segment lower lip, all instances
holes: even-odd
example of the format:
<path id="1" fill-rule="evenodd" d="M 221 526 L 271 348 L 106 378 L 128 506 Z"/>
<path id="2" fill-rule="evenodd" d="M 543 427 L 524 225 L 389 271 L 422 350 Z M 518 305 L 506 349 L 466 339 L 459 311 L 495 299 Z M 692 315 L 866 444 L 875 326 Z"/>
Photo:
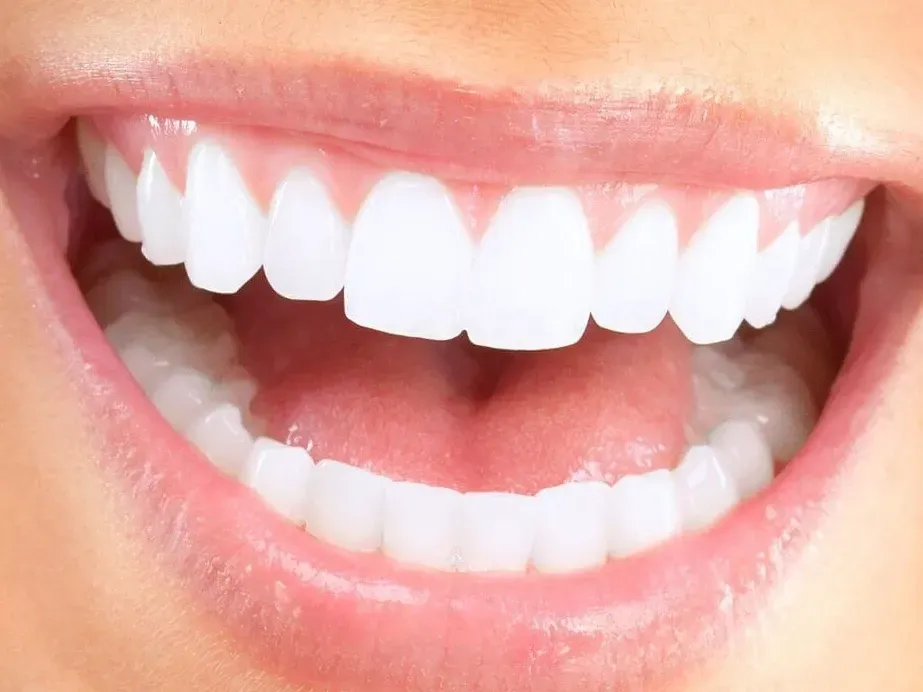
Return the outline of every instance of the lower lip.
<path id="1" fill-rule="evenodd" d="M 113 474 L 137 504 L 138 526 L 204 607 L 213 612 L 263 666 L 294 681 L 347 689 L 577 690 L 606 685 L 660 686 L 721 651 L 741 624 L 766 605 L 774 589 L 813 539 L 834 498 L 833 488 L 851 470 L 847 460 L 854 435 L 868 424 L 877 390 L 893 366 L 909 317 L 867 309 L 855 329 L 854 346 L 818 426 L 805 448 L 769 489 L 704 534 L 685 536 L 647 554 L 612 563 L 591 573 L 557 577 L 533 574 L 505 578 L 455 574 L 433 574 L 401 567 L 378 556 L 350 554 L 319 542 L 267 509 L 246 488 L 226 478 L 191 450 L 162 420 L 109 349 L 85 305 L 51 232 L 27 238 L 35 265 L 36 304 L 69 333 L 64 362 L 81 362 L 75 385 L 100 438 L 102 471 Z M 867 306 L 894 293 L 905 276 L 891 276 L 862 296 Z"/>

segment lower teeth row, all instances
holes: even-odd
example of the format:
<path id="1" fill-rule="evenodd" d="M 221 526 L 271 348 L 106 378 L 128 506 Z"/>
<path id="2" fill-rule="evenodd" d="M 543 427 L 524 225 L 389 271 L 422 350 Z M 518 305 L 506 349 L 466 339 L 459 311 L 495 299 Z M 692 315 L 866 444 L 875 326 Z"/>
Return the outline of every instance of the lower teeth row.
<path id="1" fill-rule="evenodd" d="M 562 573 L 592 568 L 650 548 L 680 534 L 709 526 L 772 482 L 776 467 L 791 458 L 804 442 L 815 421 L 817 411 L 803 381 L 779 356 L 730 342 L 719 347 L 698 347 L 692 358 L 697 409 L 688 427 L 690 444 L 677 468 L 624 477 L 613 485 L 598 481 L 569 482 L 528 496 L 502 492 L 468 492 L 394 480 L 332 459 L 314 460 L 308 451 L 256 435 L 262 425 L 248 413 L 256 382 L 236 363 L 237 342 L 230 319 L 219 306 L 184 283 L 151 282 L 134 269 L 108 270 L 87 293 L 87 300 L 115 351 L 166 421 L 217 467 L 249 486 L 271 507 L 323 541 L 351 551 L 380 551 L 398 562 L 447 571 L 490 572 L 535 570 L 548 573 Z"/>

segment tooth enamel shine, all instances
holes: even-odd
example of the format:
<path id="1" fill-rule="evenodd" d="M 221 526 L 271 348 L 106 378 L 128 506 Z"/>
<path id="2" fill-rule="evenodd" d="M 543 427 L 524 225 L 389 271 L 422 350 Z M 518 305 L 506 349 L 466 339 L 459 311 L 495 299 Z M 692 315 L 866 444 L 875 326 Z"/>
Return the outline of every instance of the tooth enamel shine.
<path id="1" fill-rule="evenodd" d="M 476 253 L 470 292 L 464 314 L 467 333 L 473 343 L 500 349 L 535 350 L 563 347 L 577 342 L 586 330 L 592 297 L 594 255 L 586 219 L 579 200 L 571 191 L 563 188 L 516 188 L 502 201 Z"/>
<path id="2" fill-rule="evenodd" d="M 681 255 L 670 310 L 673 319 L 689 340 L 696 344 L 708 344 L 727 340 L 733 335 L 743 320 L 751 271 L 756 257 L 759 225 L 759 205 L 751 194 L 738 194 L 711 217 L 695 235 Z"/>
<path id="3" fill-rule="evenodd" d="M 347 264 L 345 286 L 345 306 L 347 318 L 360 325 L 399 335 L 444 340 L 459 336 L 463 327 L 461 313 L 462 303 L 469 284 L 473 252 L 471 242 L 447 190 L 435 178 L 405 173 L 392 173 L 378 183 L 366 199 L 354 223 L 354 235 Z"/>
<path id="4" fill-rule="evenodd" d="M 614 331 L 628 333 L 645 333 L 658 326 L 667 313 L 673 291 L 678 257 L 678 243 L 676 221 L 670 208 L 662 203 L 650 203 L 637 210 L 628 222 L 617 231 L 604 250 L 596 259 L 594 296 L 592 313 L 595 322 L 600 326 Z"/>
<path id="5" fill-rule="evenodd" d="M 285 179 L 276 192 L 270 213 L 269 230 L 264 251 L 263 269 L 269 283 L 279 295 L 292 299 L 322 301 L 332 299 L 342 291 L 351 232 L 321 182 L 309 170 L 296 170 Z"/>
<path id="6" fill-rule="evenodd" d="M 400 563 L 444 571 L 565 573 L 586 569 L 647 550 L 683 532 L 701 529 L 718 520 L 741 501 L 766 487 L 773 477 L 774 463 L 797 451 L 815 418 L 809 393 L 795 370 L 768 351 L 748 352 L 741 341 L 695 349 L 692 360 L 693 373 L 713 389 L 708 410 L 697 399 L 695 421 L 702 426 L 701 442 L 688 448 L 678 468 L 624 477 L 613 486 L 598 482 L 570 483 L 527 496 L 501 492 L 464 492 L 393 480 L 331 459 L 315 465 L 306 450 L 252 435 L 259 425 L 247 409 L 256 391 L 255 379 L 228 355 L 236 350 L 232 322 L 216 302 L 200 302 L 189 285 L 155 284 L 123 270 L 96 282 L 94 306 L 110 315 L 117 304 L 123 311 L 105 332 L 127 368 L 151 395 L 152 403 L 213 464 L 255 490 L 268 505 L 321 540 L 351 551 L 379 551 Z M 123 304 L 112 299 L 130 295 Z"/>
<path id="7" fill-rule="evenodd" d="M 186 255 L 187 238 L 182 220 L 182 196 L 174 187 L 153 151 L 146 151 L 137 186 L 137 205 L 141 231 L 142 245 L 142 253 L 154 265 L 171 265 L 183 263 Z"/>
<path id="8" fill-rule="evenodd" d="M 183 207 L 183 232 L 189 237 L 185 263 L 189 278 L 193 285 L 215 293 L 235 293 L 258 272 L 261 266 L 267 223 L 243 182 L 233 162 L 217 143 L 204 142 L 197 145 L 190 155 L 186 195 Z"/>

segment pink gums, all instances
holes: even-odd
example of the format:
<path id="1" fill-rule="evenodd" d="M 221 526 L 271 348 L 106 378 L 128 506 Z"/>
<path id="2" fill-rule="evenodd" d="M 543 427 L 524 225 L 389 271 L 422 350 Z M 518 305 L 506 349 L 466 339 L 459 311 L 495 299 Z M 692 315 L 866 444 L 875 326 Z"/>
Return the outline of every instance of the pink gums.
<path id="1" fill-rule="evenodd" d="M 220 143 L 233 159 L 256 201 L 267 211 L 278 186 L 295 168 L 307 168 L 322 180 L 345 218 L 352 220 L 371 188 L 387 173 L 396 170 L 415 171 L 414 163 L 378 149 L 336 142 L 324 137 L 255 128 L 222 126 L 144 116 L 128 117 L 94 117 L 92 127 L 119 151 L 136 174 L 141 171 L 145 150 L 153 151 L 178 190 L 184 190 L 188 157 L 197 143 L 207 140 Z M 581 199 L 596 246 L 602 247 L 641 204 L 657 200 L 668 204 L 676 216 L 680 241 L 683 246 L 701 225 L 739 190 L 706 188 L 686 185 L 660 185 L 653 181 L 552 181 L 548 184 L 569 186 Z M 874 186 L 870 182 L 848 179 L 827 179 L 775 189 L 755 191 L 761 209 L 760 246 L 765 246 L 795 221 L 804 235 L 828 215 L 841 213 Z M 467 180 L 444 179 L 473 237 L 480 237 L 485 231 L 492 215 L 510 187 Z"/>

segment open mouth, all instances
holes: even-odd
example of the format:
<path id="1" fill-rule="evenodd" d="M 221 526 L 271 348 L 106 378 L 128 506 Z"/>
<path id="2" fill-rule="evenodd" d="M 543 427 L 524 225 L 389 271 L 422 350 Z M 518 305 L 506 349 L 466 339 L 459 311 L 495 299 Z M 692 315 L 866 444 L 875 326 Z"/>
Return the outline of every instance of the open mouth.
<path id="1" fill-rule="evenodd" d="M 882 309 L 912 278 L 911 201 L 883 178 L 838 171 L 773 188 L 678 183 L 679 174 L 515 182 L 448 168 L 442 175 L 367 146 L 269 129 L 107 114 L 79 118 L 59 136 L 37 175 L 8 183 L 23 191 L 20 210 L 39 228 L 56 226 L 43 209 L 67 204 L 68 234 L 24 234 L 42 280 L 35 284 L 80 355 L 79 390 L 112 455 L 110 466 L 138 499 L 152 540 L 171 545 L 170 557 L 207 605 L 260 656 L 299 682 L 329 682 L 372 689 L 584 689 L 614 667 L 624 681 L 663 680 L 720 648 L 765 602 L 823 522 L 847 456 L 908 322 L 907 311 Z"/>

